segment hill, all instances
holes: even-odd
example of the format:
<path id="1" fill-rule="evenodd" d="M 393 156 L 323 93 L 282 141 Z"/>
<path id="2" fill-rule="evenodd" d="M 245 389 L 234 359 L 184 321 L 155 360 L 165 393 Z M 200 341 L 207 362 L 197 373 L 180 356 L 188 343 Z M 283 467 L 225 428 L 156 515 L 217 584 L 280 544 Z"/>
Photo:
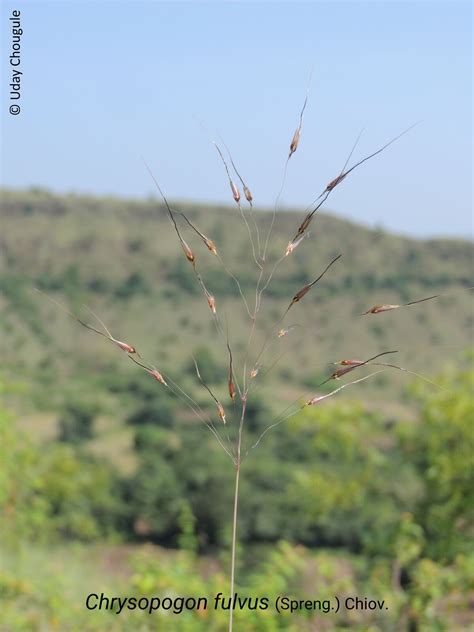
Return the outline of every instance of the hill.
<path id="1" fill-rule="evenodd" d="M 144 201 L 55 194 L 39 189 L 24 191 L 2 190 L 1 282 L 1 324 L 4 331 L 3 358 L 12 371 L 10 379 L 30 385 L 30 392 L 38 395 L 42 408 L 54 407 L 74 389 L 102 380 L 105 375 L 134 372 L 115 348 L 86 331 L 32 288 L 38 287 L 91 321 L 91 316 L 80 305 L 84 303 L 98 313 L 116 337 L 133 342 L 145 358 L 178 379 L 182 376 L 191 389 L 197 388 L 190 366 L 192 353 L 199 353 L 211 372 L 218 392 L 225 393 L 228 358 L 224 340 L 217 333 L 208 308 L 190 265 L 182 251 L 162 203 L 154 198 Z M 472 245 L 466 241 L 447 239 L 417 240 L 368 229 L 321 212 L 311 224 L 311 234 L 291 256 L 282 261 L 264 295 L 247 365 L 251 369 L 268 334 L 271 344 L 261 359 L 260 377 L 265 395 L 272 401 L 289 401 L 303 391 L 311 392 L 333 369 L 329 363 L 344 357 L 366 358 L 386 350 L 398 349 L 397 364 L 432 377 L 470 343 L 473 321 L 469 288 L 472 284 Z M 215 242 L 227 267 L 238 280 L 252 312 L 258 269 L 251 255 L 248 233 L 236 208 L 174 203 L 172 207 L 185 212 L 190 221 Z M 241 371 L 251 322 L 236 284 L 181 217 L 179 227 L 194 252 L 202 279 L 215 297 L 223 328 L 227 322 L 236 367 Z M 279 258 L 303 217 L 303 212 L 278 212 L 268 251 L 265 276 Z M 386 402 L 397 397 L 409 381 L 407 376 L 395 371 L 383 374 L 361 386 L 360 396 Z M 274 327 L 297 290 L 318 276 L 337 253 L 344 256 L 286 317 L 283 325 L 298 325 L 284 339 L 276 339 Z M 360 316 L 376 303 L 402 303 L 441 293 L 440 299 L 385 314 Z M 272 220 L 271 211 L 254 211 L 263 241 Z M 246 209 L 251 229 L 255 226 Z M 264 374 L 278 360 L 271 373 Z"/>

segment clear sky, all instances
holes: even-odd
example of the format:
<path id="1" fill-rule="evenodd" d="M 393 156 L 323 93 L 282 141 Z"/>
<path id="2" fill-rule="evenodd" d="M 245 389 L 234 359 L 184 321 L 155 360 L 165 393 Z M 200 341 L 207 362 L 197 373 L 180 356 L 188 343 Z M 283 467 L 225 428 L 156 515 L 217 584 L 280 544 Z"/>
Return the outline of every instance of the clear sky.
<path id="1" fill-rule="evenodd" d="M 193 2 L 18 2 L 2 2 L 2 76 L 1 80 L 2 184 L 9 187 L 43 186 L 54 191 L 145 197 L 153 193 L 153 186 L 139 156 L 145 156 L 170 199 L 231 202 L 225 172 L 210 141 L 220 133 L 232 151 L 234 160 L 251 188 L 257 205 L 272 206 L 279 188 L 290 141 L 296 126 L 312 65 L 314 70 L 300 147 L 290 162 L 281 207 L 304 208 L 339 171 L 361 126 L 365 129 L 354 159 L 371 152 L 416 120 L 423 122 L 384 153 L 364 165 L 335 190 L 326 209 L 359 222 L 417 236 L 449 235 L 466 237 L 471 234 L 472 61 L 471 56 L 472 19 L 471 2 Z M 12 38 L 9 16 L 14 8 L 21 10 L 21 99 L 11 102 L 9 94 L 12 71 L 9 62 Z M 7 111 L 13 102 L 22 107 L 15 117 Z"/>

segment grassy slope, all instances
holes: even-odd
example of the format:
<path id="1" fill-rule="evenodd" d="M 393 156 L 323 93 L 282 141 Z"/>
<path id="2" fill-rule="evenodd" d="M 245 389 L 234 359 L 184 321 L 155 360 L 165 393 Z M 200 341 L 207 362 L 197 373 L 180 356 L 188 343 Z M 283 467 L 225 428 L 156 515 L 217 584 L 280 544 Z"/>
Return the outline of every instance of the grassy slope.
<path id="1" fill-rule="evenodd" d="M 189 362 L 189 353 L 201 345 L 209 346 L 217 362 L 222 365 L 222 392 L 225 388 L 227 358 L 223 341 L 217 336 L 208 309 L 161 204 L 155 200 L 143 201 L 53 195 L 40 190 L 18 191 L 3 190 L 2 194 L 1 325 L 5 328 L 4 359 L 14 370 L 14 378 L 33 383 L 40 377 L 55 386 L 50 395 L 52 403 L 62 386 L 68 391 L 106 371 L 118 371 L 117 362 L 123 359 L 116 349 L 81 328 L 32 289 L 37 285 L 77 310 L 84 301 L 100 314 L 117 337 L 133 342 L 149 360 L 177 376 Z M 260 348 L 267 328 L 278 319 L 296 290 L 318 275 L 336 253 L 344 256 L 313 291 L 291 310 L 284 323 L 304 325 L 273 345 L 264 357 L 267 368 L 282 352 L 286 353 L 264 383 L 264 391 L 273 399 L 288 399 L 316 384 L 329 371 L 326 363 L 344 357 L 366 357 L 385 349 L 401 349 L 397 361 L 404 366 L 433 375 L 469 343 L 472 317 L 470 293 L 462 290 L 471 284 L 471 244 L 460 240 L 415 240 L 367 229 L 323 213 L 314 219 L 310 236 L 279 268 L 266 296 L 251 349 L 253 354 Z M 249 303 L 253 300 L 257 269 L 251 257 L 247 233 L 236 209 L 186 205 L 178 205 L 201 230 L 213 239 L 229 267 L 239 278 Z M 238 367 L 244 356 L 249 320 L 234 284 L 195 234 L 183 224 L 183 233 L 195 252 L 204 280 L 216 297 L 220 314 L 226 316 Z M 280 212 L 269 247 L 269 266 L 282 253 L 301 220 L 302 213 Z M 407 382 L 406 376 L 394 371 L 362 386 L 361 396 L 393 401 Z M 361 317 L 360 313 L 375 303 L 410 301 L 436 293 L 447 295 L 437 301 L 382 315 Z M 271 212 L 255 213 L 263 235 L 271 220 Z M 120 370 L 133 371 L 123 361 Z"/>

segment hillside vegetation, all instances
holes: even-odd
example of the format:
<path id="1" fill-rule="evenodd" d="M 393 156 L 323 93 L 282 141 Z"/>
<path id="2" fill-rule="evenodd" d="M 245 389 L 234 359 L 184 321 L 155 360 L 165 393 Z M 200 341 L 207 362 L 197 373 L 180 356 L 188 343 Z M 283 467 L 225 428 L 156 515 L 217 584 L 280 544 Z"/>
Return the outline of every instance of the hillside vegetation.
<path id="1" fill-rule="evenodd" d="M 85 330 L 32 288 L 40 288 L 91 322 L 91 317 L 80 305 L 84 303 L 98 313 L 116 337 L 133 342 L 148 360 L 174 376 L 189 375 L 192 389 L 191 353 L 203 353 L 214 368 L 214 382 L 226 386 L 227 357 L 224 341 L 216 335 L 206 301 L 185 258 L 161 202 L 55 195 L 41 189 L 22 191 L 2 190 L 2 217 L 0 287 L 2 291 L 1 324 L 5 332 L 2 355 L 16 380 L 29 384 L 55 385 L 47 396 L 52 403 L 75 384 L 96 380 L 99 375 L 132 374 L 134 367 L 125 366 L 117 349 Z M 290 311 L 283 325 L 299 324 L 288 336 L 273 343 L 262 358 L 261 383 L 272 401 L 292 399 L 304 390 L 310 392 L 333 368 L 327 364 L 344 357 L 367 357 L 389 349 L 401 350 L 395 359 L 400 366 L 431 375 L 455 358 L 469 343 L 473 322 L 471 293 L 465 289 L 472 285 L 471 243 L 459 240 L 415 240 L 365 228 L 323 213 L 312 222 L 311 235 L 278 268 L 264 296 L 248 363 L 250 367 L 267 334 L 278 320 L 296 291 L 319 275 L 331 258 L 340 253 L 344 256 L 306 297 Z M 214 240 L 228 268 L 237 278 L 252 310 L 258 270 L 250 254 L 248 235 L 237 209 L 175 203 L 173 207 L 184 212 L 199 229 Z M 237 367 L 243 364 L 250 321 L 237 287 L 195 233 L 182 221 L 180 227 L 196 255 L 198 267 L 210 291 L 215 295 L 222 320 L 226 320 Z M 278 212 L 267 259 L 267 274 L 292 237 L 303 216 L 302 212 Z M 379 401 L 395 400 L 408 382 L 407 375 L 393 371 L 360 386 L 359 392 Z M 440 292 L 441 299 L 386 314 L 359 316 L 374 304 L 407 302 Z M 255 212 L 262 236 L 266 234 L 272 215 L 268 210 Z M 270 374 L 264 374 L 279 359 Z"/>

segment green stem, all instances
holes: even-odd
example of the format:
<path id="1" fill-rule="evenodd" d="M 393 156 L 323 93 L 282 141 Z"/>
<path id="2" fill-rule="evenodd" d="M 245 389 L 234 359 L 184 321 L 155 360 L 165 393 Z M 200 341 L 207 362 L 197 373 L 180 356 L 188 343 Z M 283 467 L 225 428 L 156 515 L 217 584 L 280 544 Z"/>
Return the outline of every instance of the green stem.
<path id="1" fill-rule="evenodd" d="M 229 632 L 232 632 L 233 628 L 233 613 L 232 602 L 234 594 L 235 580 L 235 569 L 236 555 L 237 533 L 238 504 L 239 494 L 239 486 L 241 459 L 242 433 L 246 409 L 246 395 L 244 395 L 242 407 L 242 412 L 240 422 L 237 448 L 236 469 L 233 513 L 232 536 L 231 567 L 230 592 L 229 625 Z"/>
<path id="2" fill-rule="evenodd" d="M 232 632 L 233 626 L 233 614 L 232 601 L 234 593 L 235 573 L 236 545 L 237 524 L 238 506 L 239 485 L 240 463 L 238 463 L 236 467 L 235 489 L 234 496 L 233 522 L 232 537 L 231 569 L 230 592 L 231 605 L 229 612 L 229 632 Z"/>

